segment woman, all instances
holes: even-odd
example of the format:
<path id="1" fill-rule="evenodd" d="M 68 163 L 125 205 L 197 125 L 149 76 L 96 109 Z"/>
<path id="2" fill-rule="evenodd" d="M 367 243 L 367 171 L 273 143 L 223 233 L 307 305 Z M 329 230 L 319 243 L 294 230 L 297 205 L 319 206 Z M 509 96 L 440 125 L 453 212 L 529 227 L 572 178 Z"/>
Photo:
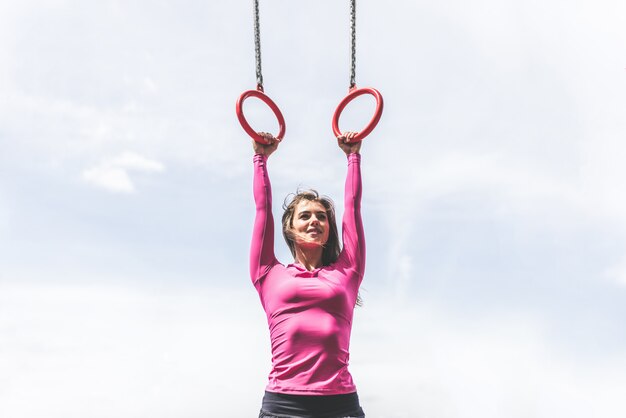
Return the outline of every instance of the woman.
<path id="1" fill-rule="evenodd" d="M 285 266 L 276 259 L 274 252 L 274 222 L 271 207 L 271 187 L 266 167 L 268 158 L 278 147 L 279 141 L 269 134 L 261 133 L 268 145 L 254 143 L 254 193 L 256 212 L 250 258 L 251 277 L 267 316 L 271 340 L 272 366 L 259 417 L 273 418 L 294 417 L 329 418 L 364 417 L 353 381 L 348 369 L 350 335 L 354 308 L 364 272 L 365 260 L 365 243 L 360 211 L 361 189 L 360 162 L 360 142 L 351 142 L 356 133 L 350 132 L 338 137 L 338 146 L 347 154 L 348 168 L 345 190 L 345 210 L 342 226 L 343 250 L 340 246 L 332 203 L 311 191 L 297 194 L 285 210 L 283 217 L 283 234 L 295 259 L 294 263 Z"/>

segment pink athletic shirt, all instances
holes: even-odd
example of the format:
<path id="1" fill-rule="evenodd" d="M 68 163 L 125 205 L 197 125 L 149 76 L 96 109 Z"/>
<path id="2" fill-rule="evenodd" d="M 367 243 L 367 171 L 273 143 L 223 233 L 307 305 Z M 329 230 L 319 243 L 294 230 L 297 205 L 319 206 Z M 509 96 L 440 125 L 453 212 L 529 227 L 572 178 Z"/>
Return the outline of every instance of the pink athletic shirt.
<path id="1" fill-rule="evenodd" d="M 300 395 L 329 395 L 353 393 L 357 391 L 348 369 L 350 338 L 354 307 L 365 266 L 365 243 L 360 211 L 361 189 L 360 154 L 349 154 L 348 159 L 348 170 L 345 188 L 345 209 L 342 226 L 343 249 L 336 263 L 310 271 L 298 264 L 284 265 L 277 260 L 274 253 L 274 222 L 272 213 L 271 188 L 266 166 L 267 157 L 257 154 L 254 158 L 254 195 L 256 210 L 250 257 L 250 275 L 267 316 L 271 340 L 272 366 L 266 391 Z"/>

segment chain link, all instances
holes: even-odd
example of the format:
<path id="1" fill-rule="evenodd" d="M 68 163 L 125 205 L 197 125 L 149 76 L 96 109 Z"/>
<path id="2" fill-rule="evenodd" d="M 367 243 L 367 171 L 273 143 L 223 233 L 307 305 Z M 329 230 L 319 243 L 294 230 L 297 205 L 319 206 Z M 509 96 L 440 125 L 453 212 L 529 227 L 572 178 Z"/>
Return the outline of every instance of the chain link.
<path id="1" fill-rule="evenodd" d="M 351 67 L 350 86 L 350 90 L 356 86 L 355 78 L 356 78 L 356 17 L 356 0 L 351 0 Z"/>
<path id="2" fill-rule="evenodd" d="M 260 35 L 259 12 L 259 0 L 254 0 L 254 26 L 255 48 L 256 71 L 257 87 L 263 90 L 263 79 L 261 67 L 261 54 Z"/>

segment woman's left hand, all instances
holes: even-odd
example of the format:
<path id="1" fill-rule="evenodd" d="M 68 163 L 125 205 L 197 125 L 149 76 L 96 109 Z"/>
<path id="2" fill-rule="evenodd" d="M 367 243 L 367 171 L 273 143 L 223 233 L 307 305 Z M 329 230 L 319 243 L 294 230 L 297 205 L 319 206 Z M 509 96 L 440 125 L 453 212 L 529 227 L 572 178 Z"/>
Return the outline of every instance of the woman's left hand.
<path id="1" fill-rule="evenodd" d="M 359 154 L 361 146 L 361 141 L 355 142 L 351 142 L 358 132 L 352 132 L 348 131 L 337 137 L 338 142 L 338 146 L 348 155 L 354 153 Z"/>

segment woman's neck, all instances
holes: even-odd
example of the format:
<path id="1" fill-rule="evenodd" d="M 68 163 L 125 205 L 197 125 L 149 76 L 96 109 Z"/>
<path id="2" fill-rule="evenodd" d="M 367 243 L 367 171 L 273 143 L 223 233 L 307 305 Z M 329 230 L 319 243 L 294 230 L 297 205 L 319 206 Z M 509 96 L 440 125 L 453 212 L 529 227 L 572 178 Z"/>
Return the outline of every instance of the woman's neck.
<path id="1" fill-rule="evenodd" d="M 319 246 L 320 247 L 305 248 L 296 246 L 295 251 L 295 261 L 301 265 L 309 271 L 311 271 L 322 266 L 322 261 L 323 247 Z"/>

